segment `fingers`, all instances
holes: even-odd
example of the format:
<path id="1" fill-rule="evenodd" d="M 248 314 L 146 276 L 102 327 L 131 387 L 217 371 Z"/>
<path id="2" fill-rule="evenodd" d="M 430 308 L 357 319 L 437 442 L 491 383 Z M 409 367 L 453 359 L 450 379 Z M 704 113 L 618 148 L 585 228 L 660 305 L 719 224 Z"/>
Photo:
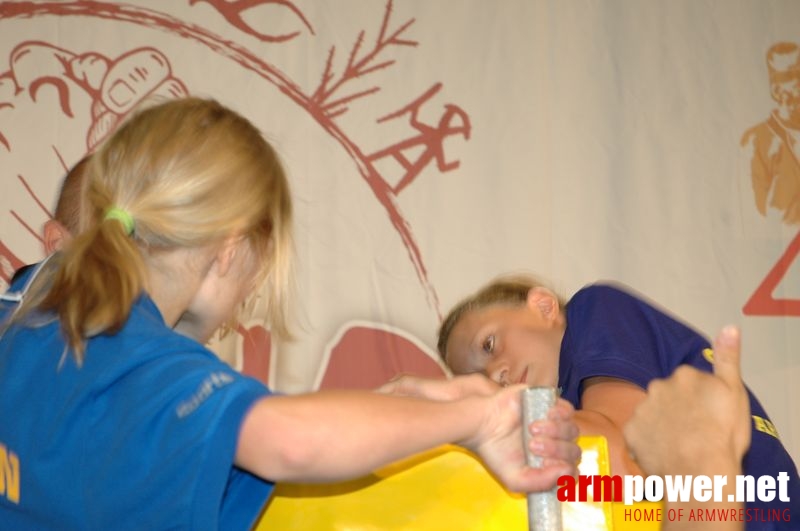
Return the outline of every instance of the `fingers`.
<path id="1" fill-rule="evenodd" d="M 10 59 L 11 70 L 19 88 L 26 89 L 35 81 L 44 77 L 59 77 L 64 75 L 64 67 L 75 55 L 48 44 L 37 42 L 26 42 L 13 50 Z"/>
<path id="2" fill-rule="evenodd" d="M 377 393 L 419 397 L 440 401 L 448 401 L 475 396 L 492 396 L 502 389 L 497 384 L 480 374 L 474 374 L 449 378 L 426 378 L 401 374 L 376 389 Z"/>
<path id="3" fill-rule="evenodd" d="M 533 437 L 549 437 L 555 439 L 570 441 L 574 441 L 578 437 L 579 433 L 577 425 L 570 419 L 557 419 L 559 420 L 544 419 L 533 422 L 528 428 L 530 433 Z"/>
<path id="4" fill-rule="evenodd" d="M 711 456 L 727 455 L 732 449 L 735 453 L 734 460 L 739 460 L 749 445 L 751 435 L 748 397 L 741 379 L 740 356 L 740 333 L 736 327 L 728 326 L 723 329 L 714 342 L 713 375 L 686 365 L 678 367 L 668 379 L 652 381 L 648 387 L 647 397 L 635 410 L 632 417 L 623 429 L 623 434 L 630 449 L 636 454 L 639 465 L 650 474 L 674 473 L 701 469 Z M 685 437 L 689 432 L 695 437 Z"/>
<path id="5" fill-rule="evenodd" d="M 390 381 L 376 389 L 377 392 L 385 394 L 391 394 L 403 396 L 408 396 L 423 397 L 437 400 L 442 399 L 439 395 L 441 394 L 440 389 L 447 385 L 447 380 L 428 379 L 401 373 L 392 378 Z"/>
<path id="6" fill-rule="evenodd" d="M 581 458 L 581 450 L 574 440 L 568 440 L 536 436 L 529 441 L 529 450 L 536 456 L 542 458 L 543 465 L 554 464 L 565 465 L 571 468 L 576 467 Z"/>
<path id="7" fill-rule="evenodd" d="M 740 334 L 738 328 L 731 326 L 726 326 L 719 334 L 714 342 L 714 361 L 713 368 L 714 374 L 725 382 L 730 386 L 741 386 L 741 380 L 740 339 Z"/>
<path id="8" fill-rule="evenodd" d="M 574 476 L 576 472 L 574 468 L 566 464 L 556 465 L 551 464 L 537 469 L 526 467 L 521 470 L 518 478 L 513 481 L 509 481 L 508 487 L 513 491 L 520 492 L 542 492 L 547 491 L 556 487 L 559 478 L 566 475 L 570 476 Z"/>
<path id="9" fill-rule="evenodd" d="M 529 433 L 534 437 L 540 436 L 569 441 L 573 441 L 579 436 L 579 430 L 573 419 L 574 415 L 574 408 L 570 403 L 563 399 L 558 398 L 554 406 L 548 412 L 547 418 L 535 421 L 528 426 Z"/>
<path id="10" fill-rule="evenodd" d="M 553 407 L 549 410 L 547 419 L 537 420 L 527 427 L 531 435 L 530 442 L 530 451 L 539 457 L 543 458 L 545 464 L 554 464 L 558 463 L 565 464 L 572 468 L 576 467 L 581 457 L 581 449 L 575 442 L 579 434 L 579 429 L 573 420 L 574 409 L 570 403 L 562 399 L 558 399 Z"/>
<path id="11" fill-rule="evenodd" d="M 562 398 L 558 398 L 553 406 L 548 413 L 548 419 L 556 421 L 561 420 L 570 420 L 573 418 L 575 410 L 572 404 Z"/>
<path id="12" fill-rule="evenodd" d="M 413 394 L 416 389 L 417 383 L 415 378 L 407 375 L 399 374 L 386 383 L 376 389 L 377 392 L 385 394 L 397 394 L 401 395 L 408 394 Z"/>
<path id="13" fill-rule="evenodd" d="M 474 373 L 469 375 L 454 377 L 462 383 L 462 387 L 467 395 L 491 396 L 503 388 L 495 382 L 481 374 Z"/>
<path id="14" fill-rule="evenodd" d="M 107 109 L 116 114 L 121 115 L 126 113 L 171 76 L 171 69 L 168 59 L 159 51 L 152 48 L 142 48 L 121 56 L 118 60 L 112 63 L 100 88 L 100 98 Z"/>

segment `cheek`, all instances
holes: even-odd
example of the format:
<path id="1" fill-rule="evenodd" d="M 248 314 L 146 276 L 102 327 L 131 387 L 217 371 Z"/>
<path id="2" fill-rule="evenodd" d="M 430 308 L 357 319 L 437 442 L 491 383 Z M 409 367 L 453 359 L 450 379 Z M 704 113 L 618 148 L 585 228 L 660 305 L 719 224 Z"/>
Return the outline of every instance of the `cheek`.
<path id="1" fill-rule="evenodd" d="M 447 354 L 445 362 L 448 367 L 454 375 L 463 375 L 471 372 L 475 372 L 475 368 L 471 367 L 468 361 L 468 356 L 450 349 Z"/>

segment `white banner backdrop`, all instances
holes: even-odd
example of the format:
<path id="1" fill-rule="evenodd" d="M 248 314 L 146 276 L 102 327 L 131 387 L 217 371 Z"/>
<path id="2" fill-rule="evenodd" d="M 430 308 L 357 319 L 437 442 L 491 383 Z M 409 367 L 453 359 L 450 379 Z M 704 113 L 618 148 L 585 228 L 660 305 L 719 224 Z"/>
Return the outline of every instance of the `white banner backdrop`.
<path id="1" fill-rule="evenodd" d="M 523 270 L 542 276 L 566 298 L 585 284 L 602 278 L 626 283 L 711 336 L 726 322 L 743 327 L 745 380 L 762 400 L 795 459 L 800 455 L 800 271 L 800 123 L 780 119 L 800 111 L 800 66 L 792 61 L 792 44 L 800 44 L 800 3 L 789 1 L 613 1 L 357 0 L 230 3 L 218 0 L 151 2 L 0 2 L 0 272 L 5 283 L 16 266 L 41 259 L 40 228 L 50 214 L 64 171 L 98 143 L 138 101 L 150 94 L 213 96 L 250 117 L 279 149 L 289 171 L 297 213 L 298 289 L 297 342 L 275 345 L 256 319 L 242 324 L 235 336 L 213 346 L 233 363 L 286 392 L 327 385 L 371 386 L 399 371 L 443 373 L 433 349 L 440 316 L 460 298 L 499 273 Z"/>

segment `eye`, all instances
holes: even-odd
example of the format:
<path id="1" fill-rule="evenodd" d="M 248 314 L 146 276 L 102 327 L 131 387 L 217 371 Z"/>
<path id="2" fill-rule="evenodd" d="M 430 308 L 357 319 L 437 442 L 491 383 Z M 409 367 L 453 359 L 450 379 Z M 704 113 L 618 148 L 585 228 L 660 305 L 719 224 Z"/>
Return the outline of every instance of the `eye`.
<path id="1" fill-rule="evenodd" d="M 495 345 L 495 337 L 493 334 L 489 334 L 484 340 L 482 344 L 482 348 L 485 353 L 489 354 L 493 354 L 494 349 Z"/>

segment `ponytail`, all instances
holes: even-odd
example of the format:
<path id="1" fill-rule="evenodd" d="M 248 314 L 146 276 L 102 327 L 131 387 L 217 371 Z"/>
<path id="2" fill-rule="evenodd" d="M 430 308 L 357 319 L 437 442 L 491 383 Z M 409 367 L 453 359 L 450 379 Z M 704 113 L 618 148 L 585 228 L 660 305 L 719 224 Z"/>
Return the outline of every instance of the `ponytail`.
<path id="1" fill-rule="evenodd" d="M 83 362 L 86 339 L 99 334 L 117 332 L 127 320 L 133 304 L 145 288 L 146 271 L 143 259 L 134 238 L 130 235 L 124 222 L 113 216 L 105 219 L 74 239 L 64 252 L 62 266 L 55 275 L 51 287 L 39 306 L 42 311 L 53 311 L 59 318 L 67 343 L 79 364 Z"/>
<path id="2" fill-rule="evenodd" d="M 86 167 L 79 227 L 88 227 L 65 247 L 56 272 L 49 269 L 11 320 L 17 322 L 33 311 L 59 319 L 67 345 L 80 365 L 84 360 L 86 339 L 103 333 L 113 334 L 123 327 L 137 298 L 146 291 L 152 252 L 197 248 L 218 243 L 235 234 L 247 237 L 261 269 L 258 279 L 265 282 L 267 298 L 267 319 L 276 337 L 288 337 L 288 295 L 290 290 L 293 253 L 291 238 L 292 211 L 289 184 L 276 152 L 251 122 L 213 100 L 184 98 L 146 106 L 133 113 L 91 156 Z"/>

